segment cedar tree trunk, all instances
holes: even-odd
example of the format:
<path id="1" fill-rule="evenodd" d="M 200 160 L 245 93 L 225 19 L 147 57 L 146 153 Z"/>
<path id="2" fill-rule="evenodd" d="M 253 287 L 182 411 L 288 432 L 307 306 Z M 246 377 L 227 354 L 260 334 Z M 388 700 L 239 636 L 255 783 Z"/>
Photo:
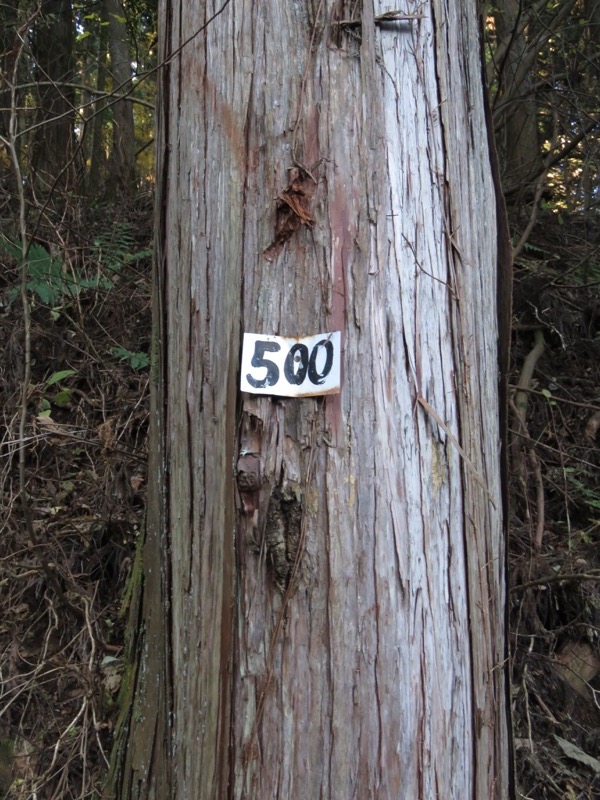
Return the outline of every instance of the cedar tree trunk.
<path id="1" fill-rule="evenodd" d="M 131 645 L 130 698 L 114 762 L 119 797 L 188 800 L 252 799 L 395 800 L 503 800 L 510 794 L 504 626 L 505 580 L 500 478 L 496 276 L 496 208 L 484 111 L 476 0 L 405 2 L 403 19 L 381 18 L 391 7 L 380 0 L 275 0 L 265 3 L 236 0 L 211 2 L 162 0 L 160 23 L 164 66 L 159 106 L 155 362 L 150 498 L 143 558 L 144 584 L 131 614 L 138 633 Z M 243 332 L 297 336 L 341 330 L 343 386 L 340 395 L 298 399 L 243 394 L 238 390 Z"/>

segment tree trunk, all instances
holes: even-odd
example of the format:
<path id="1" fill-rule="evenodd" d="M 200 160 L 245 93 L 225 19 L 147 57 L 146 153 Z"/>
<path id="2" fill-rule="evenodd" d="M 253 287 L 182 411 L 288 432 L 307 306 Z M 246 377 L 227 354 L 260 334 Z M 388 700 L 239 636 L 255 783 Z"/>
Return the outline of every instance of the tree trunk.
<path id="1" fill-rule="evenodd" d="M 131 195 L 135 184 L 135 135 L 132 103 L 128 100 L 120 100 L 112 104 L 112 126 L 113 130 L 112 147 L 108 165 L 109 177 L 107 181 L 106 190 L 109 196 L 119 197 Z M 109 47 L 111 64 L 110 71 L 112 79 L 113 91 L 123 95 L 129 90 L 132 76 L 131 58 L 129 52 L 129 40 L 123 6 L 120 0 L 104 0 L 104 12 L 109 23 Z"/>
<path id="2" fill-rule="evenodd" d="M 58 189 L 61 193 L 73 189 L 75 176 L 74 154 L 75 150 L 74 120 L 75 116 L 74 93 L 71 84 L 73 80 L 73 23 L 71 3 L 66 0 L 42 0 L 40 7 L 41 13 L 34 26 L 32 48 L 36 66 L 36 75 L 39 88 L 37 123 L 32 151 L 32 170 L 35 186 L 42 198 L 46 198 L 48 191 Z"/>
<path id="3" fill-rule="evenodd" d="M 96 88 L 100 96 L 96 101 L 91 109 L 90 120 L 87 124 L 91 130 L 90 140 L 88 185 L 87 186 L 89 196 L 96 196 L 100 193 L 106 179 L 106 157 L 105 130 L 107 113 L 106 108 L 108 102 L 102 95 L 106 91 L 107 77 L 107 56 L 108 34 L 106 24 L 108 24 L 108 14 L 104 5 L 100 24 L 97 34 L 97 59 Z M 110 175 L 107 179 L 110 183 Z"/>
<path id="4" fill-rule="evenodd" d="M 219 4 L 164 2 L 161 7 L 162 59 L 172 58 L 162 73 L 158 131 L 156 332 L 150 501 L 144 557 L 145 585 L 132 619 L 138 627 L 132 704 L 119 740 L 115 785 L 119 798 L 312 798 L 503 799 L 510 796 L 504 624 L 505 582 L 500 483 L 496 281 L 496 212 L 484 114 L 475 0 L 434 0 L 403 9 L 416 19 L 380 19 L 387 6 L 330 0 L 240 4 Z M 241 337 L 244 332 L 297 336 L 340 330 L 343 338 L 342 394 L 301 400 L 242 394 L 238 390 Z M 184 39 L 205 25 L 205 30 L 179 52 Z"/>
<path id="5" fill-rule="evenodd" d="M 0 4 L 0 73 L 4 78 L 0 84 L 0 137 L 7 142 L 10 138 L 10 127 L 12 96 L 11 85 L 19 82 L 19 74 L 23 71 L 18 69 L 18 43 L 15 39 L 14 32 L 17 26 L 18 14 L 18 0 L 12 0 L 9 2 Z M 11 195 L 15 192 L 16 188 L 12 165 L 9 157 L 5 156 L 4 146 L 2 150 L 3 155 L 0 159 L 0 185 L 6 196 Z M 15 104 L 19 103 L 20 93 L 15 91 Z M 15 144 L 19 153 L 20 148 L 18 140 Z"/>
<path id="6" fill-rule="evenodd" d="M 494 16 L 499 45 L 495 55 L 497 77 L 496 118 L 502 122 L 499 139 L 502 150 L 503 182 L 507 191 L 514 191 L 516 186 L 533 195 L 532 185 L 541 168 L 541 153 L 539 143 L 537 109 L 535 96 L 533 72 L 536 48 L 529 46 L 526 33 L 529 26 L 523 24 L 524 7 L 521 0 L 501 0 L 496 9 Z"/>

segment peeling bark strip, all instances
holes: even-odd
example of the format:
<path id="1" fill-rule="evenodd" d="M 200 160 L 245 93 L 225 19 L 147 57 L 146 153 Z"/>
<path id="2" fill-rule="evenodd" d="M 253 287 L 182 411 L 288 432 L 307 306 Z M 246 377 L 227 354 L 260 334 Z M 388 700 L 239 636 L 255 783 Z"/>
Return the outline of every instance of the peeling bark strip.
<path id="1" fill-rule="evenodd" d="M 295 167 L 290 170 L 290 182 L 286 190 L 279 195 L 277 206 L 276 232 L 274 242 L 263 252 L 266 259 L 272 261 L 279 255 L 285 244 L 304 224 L 310 228 L 314 225 L 315 221 L 310 211 L 310 204 L 315 188 L 315 179 L 309 176 L 303 169 Z"/>
<path id="2" fill-rule="evenodd" d="M 504 800 L 509 796 L 503 618 L 505 583 L 499 473 L 496 296 L 496 214 L 484 115 L 475 0 L 407 0 L 400 12 L 414 20 L 381 20 L 390 9 L 382 0 L 306 0 L 253 3 L 231 0 L 165 73 L 158 135 L 161 175 L 157 203 L 161 211 L 156 312 L 164 348 L 153 422 L 158 446 L 149 513 L 142 616 L 148 623 L 136 692 L 148 719 L 131 714 L 129 756 L 121 777 L 130 797 L 185 800 L 320 798 L 324 800 Z M 309 400 L 237 394 L 243 331 L 292 336 L 342 331 L 342 394 Z M 161 36 L 166 57 L 215 13 L 213 2 L 161 0 Z M 318 164 L 316 180 L 298 165 Z M 159 710 L 151 704 L 156 685 Z"/>

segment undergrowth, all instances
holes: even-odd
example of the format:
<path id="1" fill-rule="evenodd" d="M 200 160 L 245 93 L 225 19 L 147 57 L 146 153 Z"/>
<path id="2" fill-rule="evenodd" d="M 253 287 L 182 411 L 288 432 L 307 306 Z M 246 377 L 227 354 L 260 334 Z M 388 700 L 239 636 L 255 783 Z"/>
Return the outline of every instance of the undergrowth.
<path id="1" fill-rule="evenodd" d="M 100 212 L 81 226 L 71 226 L 68 239 L 47 229 L 43 240 L 30 242 L 27 257 L 27 292 L 31 310 L 31 380 L 26 393 L 25 437 L 19 435 L 25 355 L 20 286 L 23 265 L 21 240 L 6 227 L 0 243 L 0 313 L 0 474 L 2 487 L 0 549 L 0 798 L 66 800 L 100 797 L 110 755 L 121 677 L 125 610 L 122 603 L 145 502 L 148 375 L 150 328 L 150 257 L 151 215 L 143 201 L 117 222 Z M 20 485 L 18 461 L 22 451 L 25 457 L 25 493 Z"/>
<path id="2" fill-rule="evenodd" d="M 512 702 L 518 797 L 536 799 L 590 800 L 600 797 L 600 439 L 600 265 L 597 230 L 591 211 L 588 218 L 576 215 L 558 225 L 552 213 L 541 217 L 533 237 L 515 266 L 510 448 L 512 470 L 510 536 Z"/>

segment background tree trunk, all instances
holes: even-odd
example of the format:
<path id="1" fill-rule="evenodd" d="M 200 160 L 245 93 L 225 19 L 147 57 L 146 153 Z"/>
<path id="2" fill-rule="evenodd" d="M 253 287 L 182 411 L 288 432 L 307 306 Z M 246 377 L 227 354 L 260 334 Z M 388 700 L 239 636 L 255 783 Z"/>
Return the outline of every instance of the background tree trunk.
<path id="1" fill-rule="evenodd" d="M 109 158 L 108 171 L 109 177 L 106 188 L 108 195 L 127 195 L 133 191 L 135 180 L 135 137 L 132 101 L 124 100 L 115 102 L 112 106 L 112 126 L 113 132 L 111 153 Z M 120 0 L 104 0 L 104 13 L 109 23 L 108 29 L 109 33 L 110 68 L 113 90 L 122 95 L 129 90 L 132 74 L 132 69 L 127 28 L 124 9 Z"/>
<path id="2" fill-rule="evenodd" d="M 0 136 L 5 140 L 10 139 L 11 95 L 11 85 L 18 77 L 18 68 L 15 75 L 15 64 L 17 63 L 18 43 L 15 36 L 15 32 L 18 16 L 18 0 L 13 0 L 9 2 L 0 4 L 0 71 L 4 78 L 0 87 Z M 3 156 L 0 160 L 0 179 L 3 190 L 7 193 L 12 193 L 15 188 L 15 181 L 9 158 Z"/>
<path id="3" fill-rule="evenodd" d="M 45 198 L 48 191 L 54 187 L 62 191 L 73 189 L 75 173 L 73 159 L 75 147 L 74 124 L 75 113 L 73 89 L 71 85 L 73 78 L 73 47 L 74 35 L 71 3 L 67 0 L 42 0 L 40 6 L 41 14 L 36 20 L 33 30 L 32 50 L 35 60 L 39 91 L 37 127 L 32 150 L 32 169 L 36 189 L 42 192 L 41 197 Z"/>
<path id="4" fill-rule="evenodd" d="M 99 194 L 106 180 L 106 149 L 104 128 L 107 115 L 105 108 L 107 100 L 101 96 L 95 103 L 91 111 L 91 118 L 88 124 L 91 128 L 89 157 L 88 194 L 92 196 Z M 108 25 L 108 16 L 105 5 L 103 11 L 97 33 L 98 48 L 97 46 L 96 88 L 100 94 L 105 92 L 107 83 L 107 56 L 108 33 L 105 21 Z M 110 176 L 107 177 L 110 183 Z"/>
<path id="5" fill-rule="evenodd" d="M 138 627 L 131 704 L 115 761 L 119 797 L 178 798 L 506 798 L 509 794 L 504 648 L 504 550 L 500 499 L 497 361 L 495 206 L 483 106 L 476 3 L 469 0 L 408 4 L 418 20 L 378 20 L 384 4 L 306 0 L 297 3 L 229 4 L 163 71 L 159 116 L 158 250 L 155 300 L 158 370 L 154 376 L 152 482 L 144 560 L 146 584 L 132 619 Z M 244 331 L 294 336 L 341 329 L 344 377 L 342 395 L 300 400 L 247 396 L 238 392 L 241 335 Z M 289 535 L 295 525 L 304 541 L 296 592 L 278 592 L 265 555 L 265 531 L 277 523 Z M 162 59 L 167 58 L 220 7 L 198 1 L 161 6 Z M 301 205 L 301 214 L 277 199 L 287 188 Z M 285 508 L 277 491 L 297 498 Z"/>
<path id="6" fill-rule="evenodd" d="M 498 95 L 496 101 L 497 115 L 503 122 L 500 140 L 503 153 L 503 182 L 508 189 L 516 186 L 529 187 L 537 175 L 541 164 L 533 71 L 536 49 L 528 47 L 527 34 L 528 27 L 524 19 L 525 10 L 520 0 L 501 0 L 494 14 L 498 42 L 507 46 L 498 48 L 496 68 L 498 73 Z"/>

